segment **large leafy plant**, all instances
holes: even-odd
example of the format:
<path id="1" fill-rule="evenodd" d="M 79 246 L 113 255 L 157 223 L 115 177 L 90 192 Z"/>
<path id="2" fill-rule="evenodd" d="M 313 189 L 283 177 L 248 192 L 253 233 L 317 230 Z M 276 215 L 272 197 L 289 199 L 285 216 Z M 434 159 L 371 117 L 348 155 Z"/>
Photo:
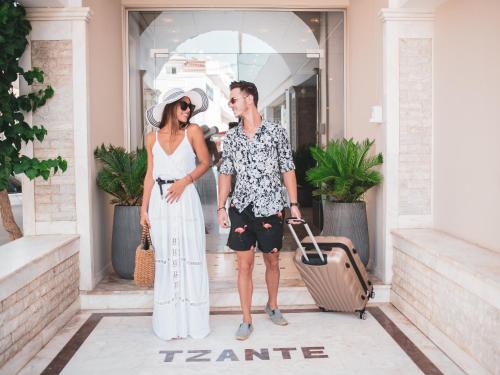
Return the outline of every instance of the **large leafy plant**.
<path id="1" fill-rule="evenodd" d="M 309 187 L 310 185 L 306 178 L 306 174 L 307 170 L 308 170 L 316 165 L 315 161 L 311 155 L 310 151 L 311 143 L 306 145 L 302 145 L 296 149 L 293 153 L 293 158 L 295 166 L 295 172 L 298 185 L 302 187 Z"/>
<path id="2" fill-rule="evenodd" d="M 123 147 L 108 146 L 102 145 L 94 151 L 94 157 L 102 163 L 102 167 L 97 176 L 98 187 L 113 196 L 111 203 L 119 205 L 130 206 L 140 205 L 142 200 L 143 184 L 147 168 L 147 154 L 145 149 L 139 149 L 134 152 L 127 152 Z"/>
<path id="3" fill-rule="evenodd" d="M 352 139 L 342 139 L 330 141 L 325 149 L 315 146 L 311 148 L 311 153 L 313 157 L 317 162 L 317 166 L 307 171 L 307 180 L 320 188 L 314 191 L 314 195 L 324 195 L 329 199 L 334 201 L 347 203 L 360 201 L 367 190 L 381 182 L 382 178 L 381 174 L 373 168 L 383 163 L 383 158 L 381 153 L 371 156 L 367 155 L 374 142 L 367 139 L 360 143 Z"/>
<path id="4" fill-rule="evenodd" d="M 32 92 L 27 95 L 16 96 L 14 89 L 14 83 L 19 77 L 25 80 L 28 85 L 44 83 L 44 72 L 36 67 L 29 71 L 25 71 L 18 63 L 28 44 L 27 37 L 31 29 L 30 23 L 26 19 L 25 9 L 14 0 L 0 0 L 0 209 L 2 213 L 3 224 L 11 239 L 20 238 L 22 234 L 14 219 L 8 196 L 7 189 L 11 177 L 18 174 L 24 174 L 31 180 L 40 176 L 47 180 L 52 172 L 65 171 L 68 163 L 59 156 L 55 159 L 41 160 L 22 155 L 22 145 L 37 140 L 42 142 L 48 131 L 42 126 L 28 124 L 25 120 L 24 113 L 33 112 L 45 104 L 47 100 L 54 95 L 54 90 L 49 86 Z"/>

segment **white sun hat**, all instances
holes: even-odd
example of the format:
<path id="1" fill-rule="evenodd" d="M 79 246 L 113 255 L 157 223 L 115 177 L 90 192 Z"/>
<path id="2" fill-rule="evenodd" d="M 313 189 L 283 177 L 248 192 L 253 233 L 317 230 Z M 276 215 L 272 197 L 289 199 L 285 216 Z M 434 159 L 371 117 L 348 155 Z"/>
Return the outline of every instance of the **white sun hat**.
<path id="1" fill-rule="evenodd" d="M 146 119 L 149 124 L 155 127 L 159 127 L 164 109 L 166 105 L 177 101 L 184 97 L 188 97 L 195 107 L 190 116 L 191 117 L 199 113 L 207 110 L 209 101 L 207 96 L 204 91 L 199 88 L 195 88 L 188 91 L 185 91 L 179 88 L 175 88 L 165 92 L 162 96 L 162 100 L 157 104 L 151 107 L 146 110 Z"/>

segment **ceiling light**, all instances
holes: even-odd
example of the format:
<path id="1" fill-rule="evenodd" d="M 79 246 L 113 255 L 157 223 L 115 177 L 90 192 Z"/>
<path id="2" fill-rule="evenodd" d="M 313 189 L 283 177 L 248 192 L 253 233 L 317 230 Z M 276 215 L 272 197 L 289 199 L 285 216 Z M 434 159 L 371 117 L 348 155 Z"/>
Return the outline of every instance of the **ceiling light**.
<path id="1" fill-rule="evenodd" d="M 314 17 L 310 19 L 310 22 L 314 24 L 318 24 L 320 23 L 320 19 L 318 17 Z"/>

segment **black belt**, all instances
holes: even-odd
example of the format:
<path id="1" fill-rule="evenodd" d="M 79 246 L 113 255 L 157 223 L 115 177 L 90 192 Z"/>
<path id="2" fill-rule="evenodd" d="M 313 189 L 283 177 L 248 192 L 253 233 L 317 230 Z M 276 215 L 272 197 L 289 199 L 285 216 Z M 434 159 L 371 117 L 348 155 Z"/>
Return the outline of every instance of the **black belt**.
<path id="1" fill-rule="evenodd" d="M 156 180 L 157 184 L 158 183 L 160 189 L 160 193 L 162 197 L 163 195 L 162 185 L 168 184 L 172 184 L 177 181 L 176 179 L 168 180 L 164 180 L 159 177 Z"/>

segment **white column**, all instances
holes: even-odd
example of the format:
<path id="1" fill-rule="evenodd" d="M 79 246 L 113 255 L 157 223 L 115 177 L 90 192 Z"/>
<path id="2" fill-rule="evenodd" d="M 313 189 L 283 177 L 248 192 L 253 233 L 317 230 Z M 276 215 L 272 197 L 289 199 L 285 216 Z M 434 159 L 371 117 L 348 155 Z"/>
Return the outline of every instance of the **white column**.
<path id="1" fill-rule="evenodd" d="M 383 211 L 383 241 L 384 257 L 383 268 L 384 282 L 390 283 L 392 279 L 392 264 L 393 256 L 391 233 L 394 228 L 425 227 L 432 226 L 432 47 L 434 15 L 432 11 L 413 9 L 381 9 L 380 16 L 383 26 L 383 98 L 385 114 L 384 133 L 384 158 L 383 172 L 384 178 Z"/>
<path id="2" fill-rule="evenodd" d="M 90 8 L 76 7 L 65 8 L 27 8 L 27 18 L 31 23 L 33 31 L 30 35 L 31 47 L 23 58 L 25 68 L 30 68 L 35 57 L 33 49 L 41 40 L 47 42 L 44 49 L 36 59 L 43 63 L 46 52 L 50 53 L 59 48 L 67 58 L 61 63 L 57 60 L 45 83 L 55 85 L 55 96 L 42 108 L 47 108 L 47 116 L 34 114 L 32 122 L 38 121 L 48 129 L 48 139 L 40 144 L 25 150 L 36 156 L 38 151 L 43 158 L 51 158 L 60 154 L 69 161 L 67 172 L 53 177 L 47 182 L 40 180 L 23 182 L 23 221 L 26 236 L 53 233 L 80 234 L 80 290 L 91 290 L 95 285 L 92 254 L 93 240 L 91 220 L 92 194 L 91 165 L 93 158 L 90 142 L 90 128 L 88 112 L 89 93 L 88 88 L 88 63 L 87 26 L 90 16 Z M 61 146 L 63 132 L 69 139 L 64 138 L 64 142 Z M 64 78 L 60 78 L 60 72 L 64 72 Z"/>

